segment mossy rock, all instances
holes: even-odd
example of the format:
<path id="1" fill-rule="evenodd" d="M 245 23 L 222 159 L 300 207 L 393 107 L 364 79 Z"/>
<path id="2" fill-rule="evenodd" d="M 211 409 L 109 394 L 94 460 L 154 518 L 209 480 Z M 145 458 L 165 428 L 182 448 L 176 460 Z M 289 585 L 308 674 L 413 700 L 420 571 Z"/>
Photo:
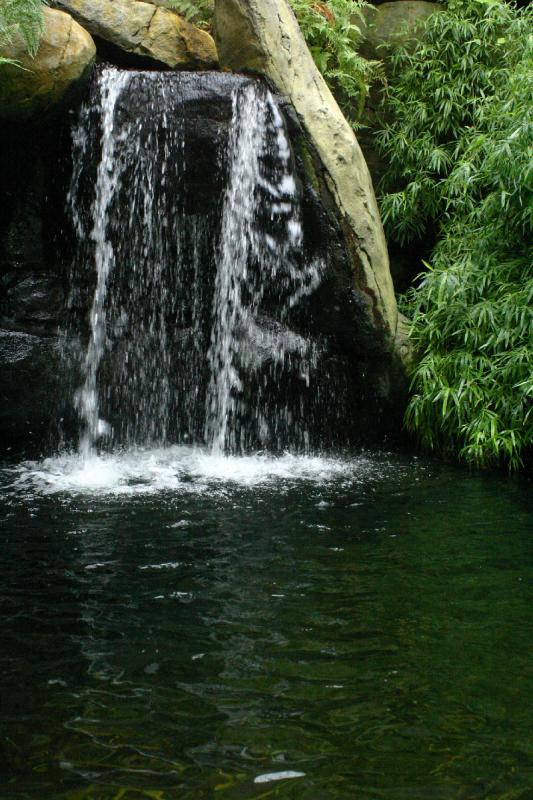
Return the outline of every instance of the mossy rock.
<path id="1" fill-rule="evenodd" d="M 376 7 L 367 7 L 364 11 L 364 23 L 361 30 L 363 38 L 360 49 L 361 54 L 366 58 L 373 60 L 386 60 L 393 51 L 410 42 L 415 43 L 419 37 L 424 22 L 434 13 L 442 10 L 442 6 L 438 3 L 425 0 L 396 0 L 392 2 L 386 2 Z M 355 21 L 360 24 L 359 20 Z"/>
<path id="2" fill-rule="evenodd" d="M 24 119 L 46 111 L 61 102 L 69 90 L 87 75 L 96 54 L 96 48 L 91 36 L 67 14 L 57 10 L 44 8 L 44 28 L 39 47 L 34 59 L 27 54 L 24 41 L 18 35 L 9 45 L 2 48 L 0 54 L 3 58 L 11 59 L 18 64 L 0 64 L 0 119 Z"/>

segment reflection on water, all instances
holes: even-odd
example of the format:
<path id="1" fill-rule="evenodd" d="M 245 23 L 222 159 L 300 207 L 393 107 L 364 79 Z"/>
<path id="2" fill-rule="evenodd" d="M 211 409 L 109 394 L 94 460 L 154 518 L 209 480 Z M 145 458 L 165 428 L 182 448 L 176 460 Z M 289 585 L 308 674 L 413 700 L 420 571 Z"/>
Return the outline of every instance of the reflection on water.
<path id="1" fill-rule="evenodd" d="M 199 451 L 173 449 L 122 454 L 84 465 L 74 457 L 24 465 L 3 471 L 0 595 L 2 618 L 1 797 L 77 800 L 123 798 L 302 798 L 306 800 L 447 798 L 531 799 L 533 782 L 532 640 L 533 561 L 530 530 L 532 501 L 526 485 L 419 462 L 377 456 L 344 460 L 283 458 L 215 459 Z"/>

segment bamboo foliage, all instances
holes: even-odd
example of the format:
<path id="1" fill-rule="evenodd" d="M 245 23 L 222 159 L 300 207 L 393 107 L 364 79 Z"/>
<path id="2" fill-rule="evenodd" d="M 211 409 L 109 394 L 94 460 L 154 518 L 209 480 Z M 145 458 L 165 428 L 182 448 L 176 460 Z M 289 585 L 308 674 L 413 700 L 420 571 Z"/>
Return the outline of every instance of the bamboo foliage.
<path id="1" fill-rule="evenodd" d="M 381 198 L 383 215 L 389 236 L 403 242 L 422 236 L 430 226 L 439 233 L 430 264 L 403 301 L 404 310 L 412 319 L 412 335 L 421 356 L 412 378 L 413 393 L 406 416 L 406 425 L 429 448 L 454 454 L 473 466 L 507 465 L 512 470 L 523 465 L 524 455 L 533 450 L 533 151 L 533 10 L 520 11 L 501 0 L 453 0 L 446 11 L 431 17 L 423 40 L 414 52 L 401 51 L 395 58 L 393 77 L 387 93 L 386 108 L 393 121 L 383 127 L 379 142 L 390 166 L 386 181 L 395 188 Z"/>

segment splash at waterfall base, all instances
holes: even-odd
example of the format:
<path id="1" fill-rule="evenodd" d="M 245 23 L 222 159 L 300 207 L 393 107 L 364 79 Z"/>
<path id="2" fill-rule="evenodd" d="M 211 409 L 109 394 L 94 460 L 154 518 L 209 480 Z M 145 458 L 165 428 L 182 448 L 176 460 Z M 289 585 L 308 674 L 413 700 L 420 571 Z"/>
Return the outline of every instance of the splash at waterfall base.
<path id="1" fill-rule="evenodd" d="M 54 244 L 45 254 L 61 279 L 66 303 L 58 315 L 62 333 L 56 342 L 51 330 L 38 331 L 34 347 L 47 349 L 57 361 L 53 384 L 44 387 L 49 406 L 35 408 L 30 425 L 3 412 L 3 434 L 12 441 L 42 443 L 44 435 L 73 447 L 80 436 L 86 452 L 117 446 L 187 443 L 204 444 L 224 452 L 323 450 L 382 440 L 399 432 L 405 393 L 404 375 L 383 332 L 369 326 L 365 297 L 355 290 L 336 212 L 324 203 L 318 162 L 292 108 L 257 78 L 219 73 L 156 73 L 99 68 L 66 142 L 73 153 L 71 166 L 64 169 L 63 186 L 68 198 L 66 213 L 57 212 L 46 235 Z M 36 381 L 37 362 L 30 357 L 22 368 L 22 380 Z M 15 325 L 9 325 L 8 337 L 36 335 Z"/>

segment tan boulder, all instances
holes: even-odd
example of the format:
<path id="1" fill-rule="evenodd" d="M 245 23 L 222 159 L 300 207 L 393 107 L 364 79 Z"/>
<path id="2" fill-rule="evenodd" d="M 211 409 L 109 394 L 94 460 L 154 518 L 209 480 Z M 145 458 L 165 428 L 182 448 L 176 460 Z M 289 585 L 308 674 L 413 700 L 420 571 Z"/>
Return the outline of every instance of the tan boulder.
<path id="1" fill-rule="evenodd" d="M 310 142 L 315 149 L 325 172 L 325 183 L 334 202 L 343 231 L 344 242 L 352 258 L 354 288 L 364 301 L 369 324 L 392 342 L 396 333 L 398 316 L 385 238 L 370 175 L 361 150 L 351 127 L 344 117 L 312 58 L 296 19 L 287 0 L 215 0 L 215 33 L 221 66 L 238 71 L 255 72 L 266 76 L 293 105 Z"/>
<path id="2" fill-rule="evenodd" d="M 54 5 L 67 11 L 94 35 L 129 53 L 152 59 L 175 69 L 212 69 L 217 67 L 216 48 L 212 37 L 207 32 L 197 28 L 175 13 L 163 7 L 139 0 L 54 0 Z"/>
<path id="3" fill-rule="evenodd" d="M 19 35 L 11 43 L 0 51 L 1 56 L 18 61 L 20 66 L 6 64 L 0 65 L 0 117 L 6 119 L 26 118 L 46 110 L 60 102 L 71 87 L 78 82 L 87 74 L 96 54 L 95 45 L 89 33 L 85 30 L 67 14 L 57 10 L 44 8 L 44 28 L 38 50 L 34 58 L 27 54 L 25 43 Z"/>

